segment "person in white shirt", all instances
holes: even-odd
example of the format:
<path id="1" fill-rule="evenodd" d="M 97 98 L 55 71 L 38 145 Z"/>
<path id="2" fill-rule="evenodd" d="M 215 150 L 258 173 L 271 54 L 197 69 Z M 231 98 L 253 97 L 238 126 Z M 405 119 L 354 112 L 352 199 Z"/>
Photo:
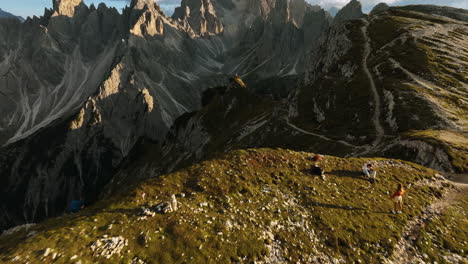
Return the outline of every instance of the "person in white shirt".
<path id="1" fill-rule="evenodd" d="M 376 178 L 376 172 L 373 168 L 372 164 L 364 164 L 363 169 L 362 167 L 363 174 L 367 176 L 371 183 L 375 183 L 374 182 Z"/>

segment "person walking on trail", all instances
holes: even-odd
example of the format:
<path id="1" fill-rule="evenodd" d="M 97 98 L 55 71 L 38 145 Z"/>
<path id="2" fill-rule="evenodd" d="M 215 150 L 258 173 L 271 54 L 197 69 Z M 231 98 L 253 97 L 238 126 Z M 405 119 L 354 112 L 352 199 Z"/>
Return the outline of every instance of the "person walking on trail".
<path id="1" fill-rule="evenodd" d="M 364 164 L 362 170 L 365 176 L 367 176 L 367 177 L 371 183 L 374 183 L 376 179 L 376 172 L 372 165 L 372 164 L 367 163 L 369 164 Z"/>
<path id="2" fill-rule="evenodd" d="M 322 166 L 323 156 L 324 155 L 316 154 L 312 159 L 313 162 L 314 160 L 314 164 L 312 168 L 312 173 L 314 174 L 322 177 L 322 180 L 324 180 L 326 179 L 325 174 L 325 172 Z"/>
<path id="3" fill-rule="evenodd" d="M 402 213 L 403 207 L 403 195 L 404 195 L 406 191 L 404 189 L 402 184 L 398 184 L 398 186 L 391 198 L 393 200 L 393 204 L 394 208 L 391 212 L 394 214 L 397 214 Z"/>

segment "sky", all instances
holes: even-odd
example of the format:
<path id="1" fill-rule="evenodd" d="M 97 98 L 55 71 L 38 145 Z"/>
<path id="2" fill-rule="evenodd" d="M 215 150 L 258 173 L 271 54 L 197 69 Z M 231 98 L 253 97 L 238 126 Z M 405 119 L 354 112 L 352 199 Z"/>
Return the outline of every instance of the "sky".
<path id="1" fill-rule="evenodd" d="M 50 8 L 52 4 L 52 0 L 0 0 L 0 9 L 4 10 L 13 14 L 25 17 L 35 15 L 39 16 L 43 14 L 45 7 Z M 385 2 L 390 5 L 426 4 L 442 5 L 468 9 L 468 0 L 360 0 L 363 5 L 364 12 L 367 12 L 371 10 L 373 6 L 381 2 Z M 311 3 L 320 5 L 326 9 L 333 7 L 340 8 L 351 0 L 306 0 Z M 119 9 L 119 10 L 127 5 L 131 0 L 83 0 L 87 4 L 95 3 L 96 5 L 101 2 L 105 3 L 109 6 L 113 6 Z M 171 14 L 176 6 L 178 6 L 181 0 L 156 0 L 166 12 L 166 13 Z"/>

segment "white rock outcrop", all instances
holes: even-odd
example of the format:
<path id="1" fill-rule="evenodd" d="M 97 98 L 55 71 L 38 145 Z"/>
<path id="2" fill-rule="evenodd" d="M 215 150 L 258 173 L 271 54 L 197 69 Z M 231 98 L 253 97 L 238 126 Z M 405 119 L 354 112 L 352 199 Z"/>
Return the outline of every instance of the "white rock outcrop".
<path id="1" fill-rule="evenodd" d="M 94 252 L 94 256 L 103 257 L 107 259 L 109 259 L 114 255 L 120 255 L 121 251 L 125 248 L 124 247 L 128 245 L 128 240 L 124 238 L 121 236 L 113 237 L 109 237 L 105 234 L 103 237 L 97 240 L 91 244 L 90 249 Z"/>

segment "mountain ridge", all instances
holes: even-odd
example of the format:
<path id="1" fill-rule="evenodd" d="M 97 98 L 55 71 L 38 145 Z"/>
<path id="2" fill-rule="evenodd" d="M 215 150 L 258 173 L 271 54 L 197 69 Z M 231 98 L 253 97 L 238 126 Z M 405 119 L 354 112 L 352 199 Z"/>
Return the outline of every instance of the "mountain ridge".
<path id="1" fill-rule="evenodd" d="M 258 80 L 277 75 L 280 70 L 294 74 L 301 72 L 305 61 L 297 61 L 292 54 L 305 52 L 304 31 L 290 21 L 279 20 L 272 26 L 270 18 L 263 17 L 255 22 L 255 27 L 236 29 L 236 40 L 228 47 L 226 43 L 234 36 L 221 33 L 202 37 L 188 24 L 167 17 L 157 4 L 146 1 L 132 1 L 131 5 L 120 14 L 115 8 L 109 8 L 103 4 L 88 7 L 81 1 L 55 1 L 53 10 L 46 10 L 44 17 L 29 19 L 25 25 L 12 22 L 0 24 L 3 44 L 0 51 L 1 99 L 1 109 L 4 114 L 0 122 L 1 132 L 0 137 L 4 162 L 2 169 L 6 176 L 3 192 L 5 196 L 22 194 L 20 209 L 26 213 L 7 214 L 1 222 L 15 222 L 22 218 L 33 220 L 39 215 L 55 214 L 48 201 L 53 200 L 63 209 L 65 205 L 59 197 L 66 196 L 66 200 L 83 191 L 92 197 L 96 195 L 95 183 L 102 182 L 99 175 L 111 173 L 128 154 L 136 142 L 142 137 L 161 141 L 176 118 L 183 114 L 198 109 L 201 92 L 214 83 L 224 84 L 227 75 L 237 71 Z M 44 159 L 35 159 L 32 164 L 25 158 L 36 152 L 29 145 L 29 137 L 41 131 L 40 135 L 57 134 L 56 127 L 60 127 L 62 140 L 53 141 L 46 149 L 55 149 L 46 154 Z M 252 16 L 246 8 L 241 6 L 231 12 Z M 21 45 L 30 39 L 41 39 L 39 46 Z M 4 211 L 17 210 L 18 204 L 1 205 Z M 271 47 L 271 40 L 282 39 L 282 43 L 276 47 Z M 49 175 L 58 181 L 45 180 L 42 175 Z M 281 54 L 275 61 L 271 58 L 272 53 Z M 291 36 L 299 41 L 284 41 Z M 249 1 L 250 5 L 258 6 L 256 1 Z M 281 34 L 277 36 L 270 34 L 274 30 Z M 257 49 L 249 49 L 250 45 L 257 45 Z M 22 37 L 18 37 L 17 32 L 23 32 Z M 22 190 L 18 186 L 30 186 Z M 66 189 L 57 187 L 66 184 Z M 309 37 L 308 42 L 317 41 Z M 19 50 L 12 47 L 23 47 Z"/>
<path id="2" fill-rule="evenodd" d="M 464 195 L 461 201 L 466 201 L 466 194 L 459 193 L 458 189 L 436 172 L 418 165 L 397 160 L 361 158 L 340 158 L 326 156 L 322 165 L 328 170 L 326 181 L 310 173 L 314 153 L 292 151 L 281 149 L 250 149 L 233 151 L 160 177 L 149 179 L 134 185 L 127 185 L 116 193 L 79 213 L 49 220 L 36 226 L 25 226 L 0 237 L 0 260 L 5 261 L 46 261 L 91 263 L 96 261 L 148 263 L 169 263 L 183 261 L 195 263 L 228 263 L 255 261 L 262 263 L 289 262 L 326 263 L 344 263 L 358 261 L 369 263 L 389 262 L 391 255 L 405 249 L 396 243 L 405 239 L 404 229 L 413 225 L 412 219 L 427 216 L 426 209 L 453 194 Z M 424 244 L 426 231 L 433 232 L 432 227 L 413 234 L 420 241 L 409 256 L 416 260 L 462 259 L 463 245 L 457 243 L 438 247 Z M 401 182 L 407 187 L 410 202 L 403 215 L 387 214 L 389 189 Z M 371 162 L 379 168 L 379 183 L 373 186 L 357 172 L 364 162 Z M 456 227 L 443 225 L 444 232 L 455 232 Z M 451 217 L 441 212 L 433 211 L 433 217 Z M 432 239 L 442 239 L 443 233 L 433 233 Z M 132 173 L 153 173 L 149 166 L 146 172 L 141 171 Z M 466 224 L 459 217 L 456 223 Z M 450 208 L 460 211 L 457 205 Z"/>
<path id="3" fill-rule="evenodd" d="M 463 62 L 466 25 L 461 22 L 423 12 L 393 8 L 371 16 L 361 16 L 362 12 L 336 24 L 327 12 L 302 1 L 278 1 L 278 6 L 269 1 L 197 1 L 184 4 L 208 3 L 207 8 L 195 16 L 169 17 L 155 4 L 141 0 L 135 0 L 121 13 L 102 4 L 88 7 L 80 2 L 61 2 L 41 18 L 33 18 L 22 24 L 12 21 L 0 23 L 1 112 L 5 114 L 0 121 L 2 188 L 2 228 L 43 219 L 61 213 L 69 201 L 82 195 L 96 202 L 105 186 L 117 179 L 123 162 L 151 158 L 157 164 L 163 156 L 173 163 L 160 165 L 157 170 L 168 171 L 238 147 L 281 147 L 346 156 L 383 156 L 408 159 L 439 170 L 465 172 L 467 152 L 464 142 L 463 99 L 464 91 L 463 64 L 456 68 L 437 54 L 447 54 Z M 227 86 L 229 77 L 240 74 L 251 90 L 232 90 L 203 106 L 203 93 L 209 88 Z M 140 141 L 152 142 L 145 147 L 157 150 L 153 157 L 130 156 L 136 145 Z M 406 50 L 414 50 L 414 60 L 406 60 Z M 38 39 L 39 46 L 22 45 Z M 360 8 L 352 1 L 352 14 Z M 376 133 L 376 124 L 383 128 L 384 133 Z M 242 18 L 242 25 L 234 24 L 236 18 Z M 230 122 L 220 114 L 233 116 Z M 441 92 L 443 98 L 430 91 Z M 247 101 L 248 108 L 239 102 Z M 180 156 L 178 149 L 186 151 Z"/>

